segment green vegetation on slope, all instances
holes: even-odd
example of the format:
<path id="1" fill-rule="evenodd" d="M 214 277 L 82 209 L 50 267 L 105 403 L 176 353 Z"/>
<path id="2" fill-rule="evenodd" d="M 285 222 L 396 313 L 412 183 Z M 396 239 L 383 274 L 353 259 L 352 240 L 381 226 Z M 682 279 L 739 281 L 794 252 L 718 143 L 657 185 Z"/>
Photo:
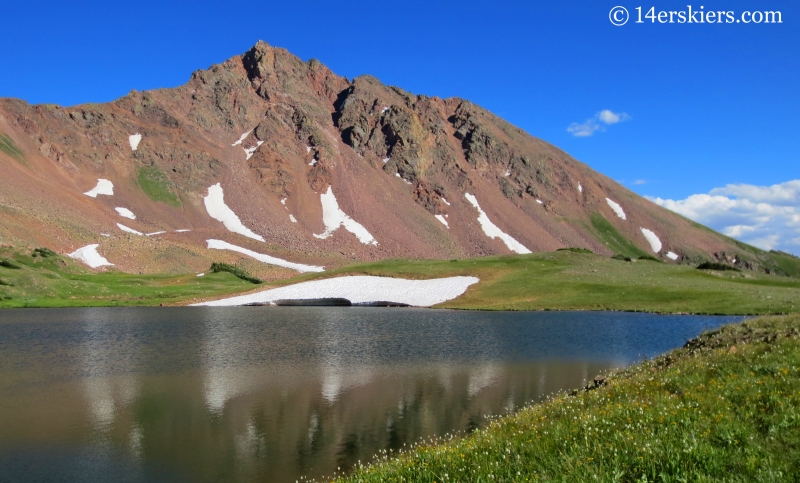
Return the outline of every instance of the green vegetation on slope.
<path id="1" fill-rule="evenodd" d="M 691 266 L 639 260 L 621 261 L 600 255 L 578 251 L 563 250 L 556 252 L 447 261 L 437 260 L 387 260 L 350 266 L 316 274 L 306 274 L 269 284 L 278 287 L 303 281 L 345 275 L 361 274 L 418 279 L 425 279 L 454 276 L 476 276 L 481 280 L 459 298 L 442 304 L 444 308 L 489 310 L 619 310 L 669 313 L 764 314 L 800 312 L 800 279 L 748 272 L 698 270 Z M 228 273 L 214 273 L 198 278 L 191 274 L 181 276 L 124 274 L 116 271 L 92 272 L 71 259 L 54 256 L 39 256 L 0 248 L 0 257 L 21 270 L 0 266 L 0 278 L 14 287 L 0 287 L 0 297 L 12 297 L 0 302 L 0 306 L 145 305 L 187 303 L 197 298 L 209 299 L 252 290 L 253 285 Z"/>
<path id="2" fill-rule="evenodd" d="M 18 161 L 24 163 L 25 159 L 24 152 L 18 148 L 10 137 L 4 133 L 0 133 L 0 151 L 2 151 Z"/>
<path id="3" fill-rule="evenodd" d="M 618 231 L 602 214 L 595 212 L 590 215 L 591 222 L 600 242 L 604 244 L 615 253 L 632 258 L 636 258 L 648 255 Z"/>
<path id="4" fill-rule="evenodd" d="M 172 184 L 168 177 L 162 171 L 155 167 L 140 167 L 138 170 L 138 184 L 148 197 L 154 201 L 158 202 L 162 202 L 176 207 L 180 206 L 180 202 L 173 189 Z"/>
<path id="5" fill-rule="evenodd" d="M 383 454 L 373 466 L 361 467 L 343 481 L 361 482 L 534 481 L 676 482 L 688 481 L 771 482 L 795 482 L 800 474 L 800 342 L 800 315 L 759 319 L 725 327 L 688 342 L 686 347 L 612 375 L 571 397 L 563 393 L 546 402 L 523 409 L 515 415 L 494 420 L 486 429 L 478 430 L 468 436 L 434 444 L 422 444 L 403 454 Z"/>
<path id="6" fill-rule="evenodd" d="M 209 270 L 210 273 L 228 272 L 232 274 L 238 278 L 255 284 L 262 284 L 263 281 L 251 275 L 244 270 L 236 266 L 224 263 L 214 262 L 211 266 Z"/>
<path id="7" fill-rule="evenodd" d="M 774 276 L 752 272 L 726 272 L 700 271 L 691 266 L 638 260 L 626 262 L 595 254 L 559 251 L 527 255 L 499 256 L 452 261 L 424 260 L 388 260 L 345 267 L 320 274 L 306 275 L 282 282 L 287 283 L 346 274 L 361 274 L 421 279 L 462 275 L 479 277 L 481 281 L 460 297 L 440 305 L 445 308 L 491 310 L 619 310 L 670 313 L 741 314 L 769 314 L 797 312 L 800 308 L 800 279 Z"/>
<path id="8" fill-rule="evenodd" d="M 200 297 L 233 295 L 251 289 L 253 285 L 227 272 L 211 273 L 199 278 L 195 274 L 179 275 L 137 275 L 110 271 L 96 273 L 84 268 L 76 261 L 56 255 L 42 256 L 43 251 L 25 253 L 5 247 L 0 249 L 0 256 L 16 269 L 0 263 L 0 307 L 51 307 L 176 304 L 188 303 Z"/>

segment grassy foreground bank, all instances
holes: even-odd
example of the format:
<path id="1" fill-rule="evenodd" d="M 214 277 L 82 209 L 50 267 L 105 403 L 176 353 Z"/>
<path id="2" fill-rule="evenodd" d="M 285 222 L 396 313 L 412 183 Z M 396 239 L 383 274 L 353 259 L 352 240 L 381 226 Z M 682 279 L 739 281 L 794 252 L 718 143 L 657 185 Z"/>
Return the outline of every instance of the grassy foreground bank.
<path id="1" fill-rule="evenodd" d="M 381 456 L 376 464 L 360 468 L 340 482 L 522 482 L 527 481 L 690 482 L 797 482 L 800 476 L 800 315 L 755 319 L 700 336 L 685 347 L 609 376 L 597 388 L 572 395 L 565 394 L 498 420 L 466 437 L 433 444 L 423 444 L 406 453 Z"/>

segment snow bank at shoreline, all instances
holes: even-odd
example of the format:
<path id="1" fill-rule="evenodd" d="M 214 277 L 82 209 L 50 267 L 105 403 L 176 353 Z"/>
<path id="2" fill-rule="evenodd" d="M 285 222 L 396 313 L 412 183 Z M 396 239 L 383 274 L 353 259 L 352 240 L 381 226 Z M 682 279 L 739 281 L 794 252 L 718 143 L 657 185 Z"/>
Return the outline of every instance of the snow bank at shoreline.
<path id="1" fill-rule="evenodd" d="M 426 280 L 410 280 L 397 278 L 370 276 L 344 276 L 334 278 L 304 282 L 283 287 L 245 295 L 197 304 L 199 306 L 233 306 L 262 303 L 267 304 L 277 300 L 299 300 L 325 298 L 343 298 L 355 303 L 366 303 L 383 301 L 425 307 L 442 303 L 460 296 L 472 285 L 479 282 L 479 278 L 462 276 Z"/>

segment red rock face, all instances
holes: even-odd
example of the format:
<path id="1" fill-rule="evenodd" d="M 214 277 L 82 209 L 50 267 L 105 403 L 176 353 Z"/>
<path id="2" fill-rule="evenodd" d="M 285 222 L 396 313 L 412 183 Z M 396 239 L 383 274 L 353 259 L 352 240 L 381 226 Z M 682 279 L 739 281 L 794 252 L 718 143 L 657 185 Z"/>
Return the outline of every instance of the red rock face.
<path id="1" fill-rule="evenodd" d="M 133 272 L 184 272 L 205 270 L 211 261 L 237 262 L 241 255 L 206 249 L 206 239 L 219 239 L 261 253 L 302 263 L 332 267 L 356 261 L 399 257 L 420 258 L 456 258 L 512 253 L 501 237 L 487 237 L 477 209 L 464 196 L 471 193 L 496 229 L 533 252 L 572 246 L 612 255 L 612 249 L 590 220 L 600 214 L 628 241 L 646 253 L 665 258 L 668 251 L 690 258 L 737 250 L 730 240 L 696 225 L 641 198 L 553 146 L 535 138 L 468 101 L 413 95 L 365 75 L 349 82 L 313 59 L 306 63 L 285 51 L 260 42 L 245 54 L 194 74 L 185 86 L 131 94 L 109 104 L 68 107 L 31 106 L 20 100 L 0 99 L 0 131 L 6 140 L 0 155 L 0 243 L 46 246 L 65 254 L 90 243 L 100 243 L 99 251 L 120 269 Z M 326 238 L 315 237 L 327 230 L 320 196 L 330 187 L 341 211 L 369 232 L 379 244 L 364 244 L 343 225 Z M 221 184 L 225 203 L 248 229 L 265 239 L 264 243 L 232 232 L 208 213 L 204 201 L 209 186 Z M 295 272 L 256 263 L 248 265 L 259 275 L 278 279 Z M 100 178 L 114 182 L 114 195 L 85 196 Z M 652 230 L 664 246 L 655 254 L 640 228 Z M 148 237 L 121 231 L 117 222 L 143 233 L 166 232 Z M 114 207 L 125 207 L 137 215 L 135 220 L 120 217 Z M 620 204 L 627 219 L 618 217 L 605 198 Z M 135 151 L 128 136 L 142 134 Z"/>

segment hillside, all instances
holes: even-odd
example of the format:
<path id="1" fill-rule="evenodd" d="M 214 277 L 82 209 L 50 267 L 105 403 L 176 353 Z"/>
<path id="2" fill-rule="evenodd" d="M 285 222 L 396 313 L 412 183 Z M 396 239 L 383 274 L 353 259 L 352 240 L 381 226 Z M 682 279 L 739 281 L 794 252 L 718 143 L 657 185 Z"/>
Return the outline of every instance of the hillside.
<path id="1" fill-rule="evenodd" d="M 136 274 L 202 272 L 214 261 L 237 264 L 263 280 L 280 280 L 302 272 L 336 268 L 357 262 L 399 258 L 450 259 L 549 251 L 565 247 L 583 247 L 603 255 L 654 256 L 667 263 L 722 262 L 745 269 L 795 276 L 798 260 L 741 244 L 651 203 L 551 145 L 528 134 L 464 99 L 417 96 L 364 75 L 349 82 L 315 60 L 304 62 L 284 50 L 260 42 L 244 54 L 192 74 L 188 83 L 177 88 L 132 93 L 111 103 L 73 106 L 31 105 L 16 99 L 0 99 L 0 244 L 26 248 L 46 246 L 63 255 L 72 254 L 97 270 L 116 270 Z"/>

